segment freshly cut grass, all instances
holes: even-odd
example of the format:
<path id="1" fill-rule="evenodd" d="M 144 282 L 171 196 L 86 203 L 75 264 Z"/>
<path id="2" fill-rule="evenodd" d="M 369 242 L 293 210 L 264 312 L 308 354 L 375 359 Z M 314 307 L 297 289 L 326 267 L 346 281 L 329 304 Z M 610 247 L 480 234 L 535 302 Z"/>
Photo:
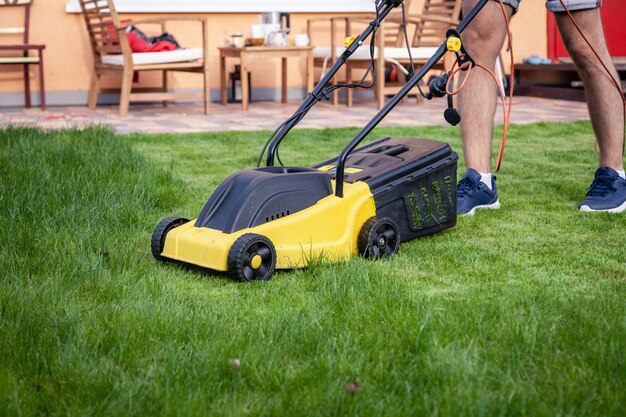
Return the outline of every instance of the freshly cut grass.
<path id="1" fill-rule="evenodd" d="M 238 284 L 221 274 L 153 261 L 148 246 L 155 223 L 170 214 L 195 217 L 215 187 L 232 171 L 253 166 L 268 132 L 238 132 L 184 135 L 120 136 L 101 128 L 52 132 L 8 127 L 0 130 L 0 415 L 470 415 L 619 416 L 626 414 L 626 250 L 626 215 L 584 214 L 575 211 L 592 177 L 597 156 L 589 123 L 571 123 L 512 126 L 503 171 L 497 180 L 503 209 L 460 219 L 456 228 L 402 245 L 398 256 L 378 262 L 356 258 L 340 264 L 316 263 L 306 269 L 278 273 L 267 283 Z M 353 129 L 295 131 L 286 141 L 281 156 L 287 164 L 308 165 L 332 156 L 357 132 Z M 434 138 L 461 148 L 456 128 L 381 128 L 372 139 L 385 135 Z"/>

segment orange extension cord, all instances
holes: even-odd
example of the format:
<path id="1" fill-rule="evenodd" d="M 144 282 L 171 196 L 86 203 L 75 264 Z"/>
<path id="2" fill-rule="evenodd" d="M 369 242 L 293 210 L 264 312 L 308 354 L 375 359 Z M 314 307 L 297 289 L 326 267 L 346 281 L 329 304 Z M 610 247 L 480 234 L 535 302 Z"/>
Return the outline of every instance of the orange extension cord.
<path id="1" fill-rule="evenodd" d="M 481 64 L 475 64 L 475 66 L 485 70 L 494 80 L 498 86 L 503 108 L 503 134 L 501 139 L 500 146 L 496 168 L 499 172 L 502 162 L 513 103 L 514 79 L 513 75 L 515 66 L 511 31 L 510 30 L 510 22 L 502 0 L 498 0 L 505 22 L 509 44 L 511 67 L 511 76 L 509 85 L 508 106 L 506 104 L 506 94 L 498 81 L 496 76 L 491 69 Z M 459 93 L 464 88 L 474 66 L 471 61 L 456 67 L 457 63 L 455 62 L 450 72 L 450 76 L 446 88 L 447 94 L 453 96 Z M 574 25 L 605 70 L 613 82 L 619 92 L 623 102 L 626 113 L 626 100 L 620 83 L 613 75 L 598 53 L 584 34 L 566 5 L 563 0 L 559 0 Z M 458 73 L 464 70 L 468 71 L 459 88 L 453 91 L 449 90 L 451 82 Z"/>
<path id="2" fill-rule="evenodd" d="M 626 110 L 626 100 L 624 96 L 624 92 L 622 90 L 621 84 L 614 76 L 602 59 L 599 54 L 596 50 L 591 44 L 581 29 L 578 25 L 570 11 L 565 4 L 563 0 L 559 0 L 561 4 L 564 8 L 570 19 L 579 33 L 587 44 L 609 76 L 620 94 Z"/>

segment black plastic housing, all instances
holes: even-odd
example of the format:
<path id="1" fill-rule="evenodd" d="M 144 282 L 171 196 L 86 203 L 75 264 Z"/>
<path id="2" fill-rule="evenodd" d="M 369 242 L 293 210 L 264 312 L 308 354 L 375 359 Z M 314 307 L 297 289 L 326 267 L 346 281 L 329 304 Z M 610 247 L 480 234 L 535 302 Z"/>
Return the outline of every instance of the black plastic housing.
<path id="1" fill-rule="evenodd" d="M 369 186 L 374 198 L 378 217 L 389 217 L 395 220 L 400 229 L 401 240 L 406 241 L 451 227 L 456 224 L 456 184 L 458 155 L 445 143 L 419 139 L 401 138 L 385 138 L 355 150 L 348 157 L 346 164 L 347 173 L 344 177 L 346 182 L 365 181 Z M 336 164 L 337 158 L 318 164 L 318 168 Z"/>
<path id="2" fill-rule="evenodd" d="M 405 138 L 399 139 L 385 138 L 355 150 L 347 159 L 345 181 L 351 183 L 362 180 L 367 183 L 374 198 L 378 218 L 390 217 L 399 225 L 402 242 L 456 225 L 456 174 L 458 157 L 446 143 Z M 336 165 L 336 158 L 317 165 L 313 168 L 293 167 L 263 167 L 236 172 L 223 181 L 206 203 L 195 224 L 196 227 L 205 227 L 229 233 L 263 224 L 298 212 L 312 206 L 333 193 L 331 180 L 334 176 L 334 168 L 323 172 L 320 168 Z"/>
<path id="3" fill-rule="evenodd" d="M 206 203 L 195 224 L 196 227 L 205 227 L 229 233 L 259 225 L 297 212 L 313 205 L 333 192 L 329 174 L 312 168 L 294 167 L 263 167 L 240 171 L 233 174 L 223 181 Z"/>

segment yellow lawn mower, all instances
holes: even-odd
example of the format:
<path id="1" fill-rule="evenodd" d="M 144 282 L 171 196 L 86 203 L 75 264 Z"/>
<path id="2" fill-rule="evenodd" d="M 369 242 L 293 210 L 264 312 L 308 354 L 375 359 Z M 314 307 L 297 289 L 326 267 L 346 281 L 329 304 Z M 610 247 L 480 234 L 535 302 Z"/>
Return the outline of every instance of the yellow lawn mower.
<path id="1" fill-rule="evenodd" d="M 373 56 L 373 41 L 376 29 L 391 9 L 403 5 L 402 0 L 380 0 L 376 2 L 377 16 L 359 37 L 351 39 L 344 53 L 307 97 L 297 111 L 271 135 L 259 158 L 259 166 L 267 150 L 266 165 L 233 173 L 214 191 L 197 218 L 190 220 L 179 217 L 169 217 L 161 221 L 153 232 L 151 246 L 154 257 L 159 260 L 173 260 L 229 273 L 239 281 L 264 280 L 271 278 L 276 269 L 302 268 L 315 259 L 331 262 L 347 259 L 358 254 L 374 258 L 397 253 L 400 243 L 454 226 L 456 222 L 456 194 L 457 156 L 447 144 L 428 140 L 405 138 L 384 138 L 359 148 L 359 144 L 449 50 L 452 42 L 444 41 L 435 54 L 343 150 L 338 157 L 309 167 L 282 166 L 278 150 L 281 141 L 314 105 L 335 89 L 362 87 L 361 83 L 326 86 L 352 53 L 372 34 L 370 48 Z M 456 38 L 488 0 L 482 0 L 447 38 Z"/>

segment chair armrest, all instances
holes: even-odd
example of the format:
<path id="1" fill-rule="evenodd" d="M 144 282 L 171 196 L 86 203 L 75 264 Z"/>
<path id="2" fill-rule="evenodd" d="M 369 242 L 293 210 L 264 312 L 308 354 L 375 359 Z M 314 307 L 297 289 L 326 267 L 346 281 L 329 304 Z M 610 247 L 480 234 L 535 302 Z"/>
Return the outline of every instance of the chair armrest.
<path id="1" fill-rule="evenodd" d="M 133 20 L 129 22 L 124 23 L 117 27 L 117 29 L 125 29 L 129 26 L 133 25 L 131 26 L 142 24 L 163 24 L 174 21 L 192 21 L 203 22 L 207 20 L 203 17 L 187 16 L 172 16 L 174 17 L 169 17 L 149 18 Z"/>
<path id="2" fill-rule="evenodd" d="M 46 46 L 44 45 L 28 44 L 20 44 L 16 45 L 0 45 L 0 51 L 14 51 L 19 50 L 23 51 L 32 50 L 42 50 L 46 48 Z"/>

